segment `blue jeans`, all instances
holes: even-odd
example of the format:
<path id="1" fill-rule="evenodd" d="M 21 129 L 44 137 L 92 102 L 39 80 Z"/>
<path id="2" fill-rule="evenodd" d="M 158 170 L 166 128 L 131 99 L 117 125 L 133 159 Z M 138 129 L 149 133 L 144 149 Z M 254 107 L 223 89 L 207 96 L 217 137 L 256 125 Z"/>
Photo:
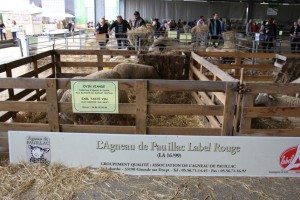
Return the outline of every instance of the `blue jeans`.
<path id="1" fill-rule="evenodd" d="M 17 39 L 16 34 L 16 32 L 12 32 L 12 36 L 15 41 Z"/>

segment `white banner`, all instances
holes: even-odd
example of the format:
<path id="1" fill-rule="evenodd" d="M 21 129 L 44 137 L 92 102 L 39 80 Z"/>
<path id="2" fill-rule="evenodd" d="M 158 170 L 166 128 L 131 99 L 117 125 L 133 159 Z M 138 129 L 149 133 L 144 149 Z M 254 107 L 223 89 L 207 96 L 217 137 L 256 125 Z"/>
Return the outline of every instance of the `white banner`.
<path id="1" fill-rule="evenodd" d="M 278 13 L 278 8 L 267 8 L 267 15 L 270 16 L 276 16 Z"/>
<path id="2" fill-rule="evenodd" d="M 95 168 L 104 168 L 123 173 L 135 175 L 165 175 L 188 176 L 259 176 L 282 177 L 300 177 L 300 138 L 258 137 L 213 137 L 191 136 L 170 136 L 136 135 L 98 134 L 76 133 L 28 132 L 9 131 L 9 139 L 10 163 L 17 163 L 23 161 L 35 163 L 37 162 L 52 163 L 58 162 L 70 167 L 76 167 L 89 166 Z"/>

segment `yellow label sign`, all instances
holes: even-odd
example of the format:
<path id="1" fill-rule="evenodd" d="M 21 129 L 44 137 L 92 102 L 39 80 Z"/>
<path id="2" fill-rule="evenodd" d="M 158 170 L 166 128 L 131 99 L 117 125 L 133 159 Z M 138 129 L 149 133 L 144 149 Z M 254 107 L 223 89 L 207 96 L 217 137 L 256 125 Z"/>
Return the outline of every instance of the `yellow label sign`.
<path id="1" fill-rule="evenodd" d="M 118 106 L 119 99 L 118 98 L 118 81 L 71 81 L 72 101 L 72 107 L 74 113 L 119 113 Z"/>

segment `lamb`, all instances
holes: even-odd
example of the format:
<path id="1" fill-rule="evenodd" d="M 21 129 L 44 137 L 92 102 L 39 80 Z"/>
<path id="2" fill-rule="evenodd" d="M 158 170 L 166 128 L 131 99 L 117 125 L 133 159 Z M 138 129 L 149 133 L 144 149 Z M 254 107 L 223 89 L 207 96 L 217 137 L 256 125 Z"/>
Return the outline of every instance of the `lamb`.
<path id="1" fill-rule="evenodd" d="M 115 72 L 119 73 L 121 78 L 124 79 L 160 79 L 160 77 L 158 73 L 154 67 L 152 66 L 139 64 L 131 63 L 120 63 L 113 68 L 112 71 Z"/>
<path id="2" fill-rule="evenodd" d="M 255 105 L 264 105 L 268 107 L 299 107 L 300 105 L 300 99 L 298 98 L 285 95 L 284 95 L 280 97 L 274 97 L 266 93 L 259 93 L 255 100 Z M 293 122 L 300 122 L 300 118 L 292 117 L 284 118 L 286 117 L 272 117 L 275 119 L 280 121 L 288 119 L 289 120 Z"/>
<path id="3" fill-rule="evenodd" d="M 129 121 L 128 121 L 127 117 L 123 116 L 124 115 L 100 114 L 95 114 L 73 113 L 59 113 L 60 117 L 66 122 L 64 123 L 72 122 L 75 124 L 98 124 L 102 121 L 103 125 L 128 125 Z M 113 70 L 104 70 L 106 71 L 101 71 L 93 73 L 82 78 L 83 79 L 119 79 L 121 78 L 119 74 L 116 72 L 111 71 Z M 70 89 L 66 91 L 65 91 L 60 100 L 60 102 L 72 102 L 72 98 L 71 91 Z M 122 103 L 128 103 L 129 101 L 127 94 L 125 91 L 119 91 L 119 102 Z"/>
<path id="4" fill-rule="evenodd" d="M 153 43 L 149 48 L 149 50 L 150 52 L 155 51 L 160 51 L 160 52 L 165 50 L 169 47 L 171 48 L 175 47 L 179 45 L 179 42 L 176 40 L 170 38 L 164 37 L 160 37 L 156 39 L 155 39 Z"/>

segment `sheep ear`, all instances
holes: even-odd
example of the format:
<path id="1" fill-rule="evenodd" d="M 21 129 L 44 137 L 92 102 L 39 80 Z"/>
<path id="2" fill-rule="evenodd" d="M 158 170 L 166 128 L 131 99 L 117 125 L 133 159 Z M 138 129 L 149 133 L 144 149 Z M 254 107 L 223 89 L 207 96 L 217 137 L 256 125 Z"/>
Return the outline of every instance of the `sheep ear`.
<path id="1" fill-rule="evenodd" d="M 269 99 L 274 100 L 276 99 L 271 95 L 268 95 Z"/>

